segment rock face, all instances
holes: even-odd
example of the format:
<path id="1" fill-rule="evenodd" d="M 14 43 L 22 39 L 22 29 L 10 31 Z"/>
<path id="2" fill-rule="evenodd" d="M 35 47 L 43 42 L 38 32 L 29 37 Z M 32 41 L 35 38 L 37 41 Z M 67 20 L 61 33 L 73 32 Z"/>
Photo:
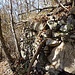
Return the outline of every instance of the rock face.
<path id="1" fill-rule="evenodd" d="M 38 68 L 36 71 L 36 73 L 39 69 L 40 68 L 42 72 L 43 71 L 44 73 L 43 69 L 42 70 L 41 67 L 44 68 L 46 72 L 47 71 L 50 75 L 58 75 L 60 71 L 64 70 L 65 72 L 75 74 L 75 45 L 74 47 L 75 41 L 74 42 L 75 37 L 74 30 L 75 29 L 74 25 L 74 21 L 75 20 L 72 16 L 69 16 L 66 21 L 66 23 L 63 19 L 55 21 L 53 20 L 55 19 L 51 19 L 46 22 L 47 23 L 37 22 L 32 23 L 30 22 L 26 22 L 28 23 L 24 25 L 27 27 L 24 27 L 24 35 L 23 39 L 21 43 L 22 47 L 21 45 L 21 54 L 23 58 L 29 60 L 27 61 L 31 61 L 29 59 L 33 58 L 40 45 L 41 42 L 45 40 L 46 40 L 46 44 L 45 42 L 42 48 L 41 46 L 40 52 L 38 54 L 37 59 L 35 59 L 36 63 L 34 61 L 34 66 L 35 64 L 34 68 L 39 66 L 36 65 L 39 64 L 39 65 L 42 64 L 42 66 Z M 74 19 L 74 20 L 71 20 L 73 19 Z M 47 59 L 48 57 L 48 61 Z M 39 75 L 41 75 L 40 73 Z"/>
<path id="2" fill-rule="evenodd" d="M 59 46 L 53 49 L 51 54 L 48 58 L 49 62 L 51 63 L 50 68 L 56 69 L 60 71 L 63 69 L 65 71 L 70 73 L 75 74 L 75 47 L 74 43 L 68 42 L 64 43 L 63 41 Z M 54 67 L 51 67 L 52 66 Z"/>

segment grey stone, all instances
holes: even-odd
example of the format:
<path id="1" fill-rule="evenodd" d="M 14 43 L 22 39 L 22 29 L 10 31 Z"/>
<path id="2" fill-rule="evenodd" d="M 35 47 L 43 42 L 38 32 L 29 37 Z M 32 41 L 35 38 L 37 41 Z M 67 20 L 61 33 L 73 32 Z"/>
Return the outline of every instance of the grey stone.
<path id="1" fill-rule="evenodd" d="M 58 70 L 62 70 L 62 69 L 67 72 L 74 74 L 75 74 L 75 45 L 73 44 L 72 46 L 72 44 L 68 42 L 66 43 L 62 42 L 59 46 L 52 50 L 51 54 L 48 58 L 48 59 L 51 64 L 51 66 L 55 66 L 53 67 Z"/>

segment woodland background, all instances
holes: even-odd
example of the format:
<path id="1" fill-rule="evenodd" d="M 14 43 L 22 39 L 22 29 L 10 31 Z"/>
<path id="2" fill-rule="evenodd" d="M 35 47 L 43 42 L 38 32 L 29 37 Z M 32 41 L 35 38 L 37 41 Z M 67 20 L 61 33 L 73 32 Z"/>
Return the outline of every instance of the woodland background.
<path id="1" fill-rule="evenodd" d="M 41 30 L 38 28 L 37 28 L 41 23 L 41 27 L 43 30 L 42 26 L 42 24 L 44 28 L 44 26 L 47 22 L 49 19 L 49 15 L 51 19 L 51 16 L 55 16 L 53 17 L 58 21 L 65 14 L 67 15 L 65 16 L 69 16 L 66 14 L 70 13 L 68 12 L 59 5 L 56 0 L 0 0 L 0 72 L 1 70 L 0 75 L 27 75 L 27 70 L 30 62 L 32 58 L 32 56 L 34 56 L 36 51 L 38 47 L 36 47 L 36 50 L 34 51 L 32 48 L 33 48 L 32 45 L 33 42 L 38 39 L 42 39 L 37 36 L 41 35 L 39 34 Z M 68 9 L 72 8 L 72 0 L 57 0 L 61 3 Z M 40 74 L 38 73 L 40 72 L 35 73 L 32 71 L 35 71 L 35 67 L 31 72 L 28 70 L 31 75 L 44 75 L 48 75 L 50 74 L 46 74 L 42 73 L 45 72 L 40 70 L 41 71 Z M 33 34 L 33 36 L 32 36 L 25 38 L 28 33 Z M 24 56 L 23 56 L 21 51 L 24 51 L 25 52 Z M 33 28 L 35 24 L 37 24 L 35 29 Z M 26 32 L 27 26 L 29 30 L 29 31 Z M 26 45 L 23 44 L 27 41 Z M 27 51 L 27 50 L 31 50 L 32 51 Z M 60 44 L 58 43 L 54 45 Z M 27 44 L 27 48 L 25 48 L 26 46 Z M 54 19 L 55 24 L 56 23 Z M 48 30 L 47 34 L 49 32 Z M 40 46 L 39 50 L 41 48 Z M 47 61 L 46 61 L 47 63 L 49 62 Z M 40 59 L 41 60 L 42 56 Z M 41 46 L 43 46 L 42 44 Z M 38 54 L 40 54 L 39 52 Z M 52 20 L 51 21 L 52 23 Z M 33 32 L 35 33 L 32 33 Z"/>

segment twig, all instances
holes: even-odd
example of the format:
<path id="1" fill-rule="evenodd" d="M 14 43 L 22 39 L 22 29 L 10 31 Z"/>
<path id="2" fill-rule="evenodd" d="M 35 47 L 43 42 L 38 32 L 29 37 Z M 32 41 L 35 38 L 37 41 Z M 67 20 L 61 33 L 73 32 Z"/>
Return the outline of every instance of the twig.
<path id="1" fill-rule="evenodd" d="M 57 1 L 57 5 L 58 4 L 64 9 L 67 11 L 69 11 L 62 3 L 61 4 L 59 0 L 55 0 L 56 3 Z"/>
<path id="2" fill-rule="evenodd" d="M 48 7 L 40 8 L 38 9 L 38 8 L 28 11 L 30 12 L 34 11 L 39 10 L 50 9 L 57 8 L 57 6 L 50 6 Z M 26 13 L 28 12 L 24 12 L 19 14 L 17 15 L 21 15 Z"/>

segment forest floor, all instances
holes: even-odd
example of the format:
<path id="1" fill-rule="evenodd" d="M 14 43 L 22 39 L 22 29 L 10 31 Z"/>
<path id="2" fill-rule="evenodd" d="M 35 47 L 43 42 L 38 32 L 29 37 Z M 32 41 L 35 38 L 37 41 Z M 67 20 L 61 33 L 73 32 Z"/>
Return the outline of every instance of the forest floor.
<path id="1" fill-rule="evenodd" d="M 0 63 L 0 75 L 14 75 L 10 67 L 8 62 L 5 60 L 1 62 Z"/>

